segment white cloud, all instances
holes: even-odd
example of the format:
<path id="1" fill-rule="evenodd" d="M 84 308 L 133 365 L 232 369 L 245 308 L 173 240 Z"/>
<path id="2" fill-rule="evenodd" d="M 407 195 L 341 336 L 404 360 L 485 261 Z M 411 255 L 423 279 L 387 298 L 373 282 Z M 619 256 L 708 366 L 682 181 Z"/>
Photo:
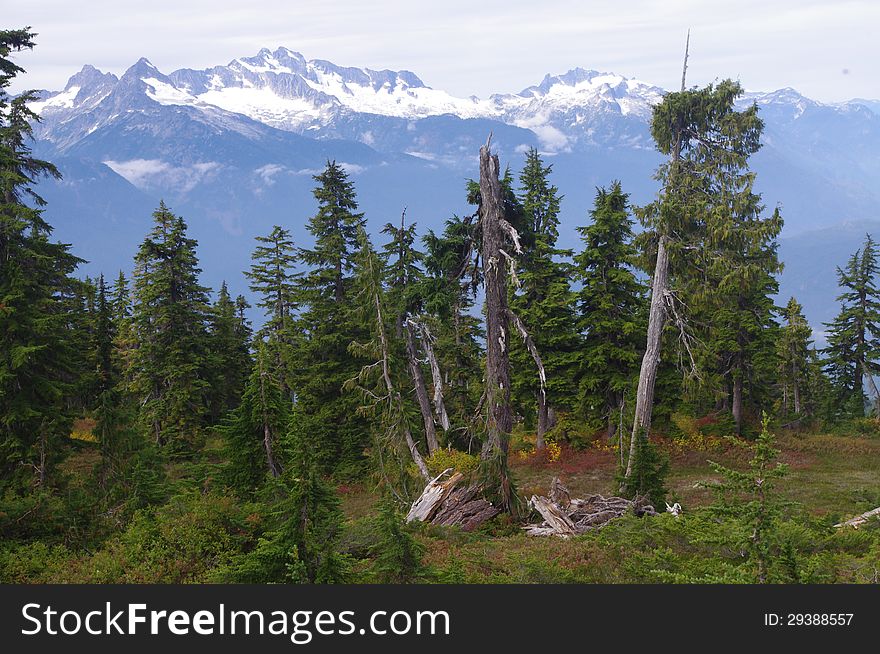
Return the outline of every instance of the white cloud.
<path id="1" fill-rule="evenodd" d="M 222 166 L 217 162 L 200 162 L 187 166 L 176 166 L 157 159 L 135 159 L 124 161 L 107 160 L 102 162 L 139 189 L 163 189 L 185 193 L 191 190 L 198 184 L 210 178 Z"/>

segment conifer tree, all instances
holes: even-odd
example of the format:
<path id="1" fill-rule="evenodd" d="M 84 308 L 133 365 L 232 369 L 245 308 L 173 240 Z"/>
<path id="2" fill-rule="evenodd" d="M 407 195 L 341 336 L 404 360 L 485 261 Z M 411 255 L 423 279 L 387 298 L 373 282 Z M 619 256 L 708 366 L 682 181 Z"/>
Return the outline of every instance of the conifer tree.
<path id="1" fill-rule="evenodd" d="M 439 368 L 442 372 L 443 396 L 450 424 L 457 426 L 447 435 L 447 439 L 463 449 L 469 445 L 473 435 L 467 427 L 481 392 L 482 326 L 472 310 L 476 288 L 481 276 L 474 260 L 475 241 L 471 219 L 455 216 L 446 222 L 443 233 L 439 235 L 430 230 L 423 239 L 426 249 L 425 263 L 426 277 L 423 293 L 425 300 L 425 325 L 429 330 Z"/>
<path id="2" fill-rule="evenodd" d="M 52 229 L 42 216 L 45 202 L 35 191 L 37 180 L 46 177 L 61 178 L 57 168 L 49 162 L 34 157 L 29 144 L 36 116 L 26 105 L 36 99 L 35 92 L 28 91 L 11 98 L 6 89 L 23 69 L 11 60 L 11 53 L 34 47 L 34 33 L 26 28 L 0 31 L 0 491 L 12 487 L 47 486 L 53 467 L 62 455 L 62 447 L 70 431 L 71 416 L 69 399 L 74 390 L 70 373 L 76 370 L 75 354 L 70 344 L 70 322 L 63 296 L 70 294 L 75 282 L 69 277 L 80 260 L 69 253 L 69 246 L 50 242 Z"/>
<path id="3" fill-rule="evenodd" d="M 289 422 L 291 406 L 274 369 L 268 347 L 264 341 L 258 339 L 255 360 L 240 403 L 218 429 L 226 441 L 225 453 L 229 463 L 227 476 L 231 486 L 244 495 L 249 495 L 261 486 L 268 476 L 277 478 L 281 475 L 284 463 L 281 440 Z"/>
<path id="4" fill-rule="evenodd" d="M 148 434 L 159 445 L 168 447 L 174 452 L 189 452 L 199 443 L 208 413 L 209 367 L 206 322 L 209 309 L 207 291 L 199 282 L 199 270 L 196 252 L 197 242 L 187 236 L 187 228 L 183 218 L 175 216 L 162 201 L 153 215 L 155 225 L 140 247 L 135 259 L 133 321 L 137 343 L 133 364 L 134 371 L 133 390 L 141 406 L 140 418 Z"/>
<path id="5" fill-rule="evenodd" d="M 754 204 L 753 179 L 748 170 L 748 158 L 759 149 L 763 123 L 758 117 L 756 104 L 737 112 L 734 101 L 743 93 L 739 83 L 728 80 L 700 89 L 685 90 L 683 75 L 681 91 L 667 94 L 662 102 L 654 108 L 651 129 L 658 151 L 669 156 L 669 161 L 660 167 L 657 174 L 662 190 L 657 200 L 639 211 L 638 215 L 647 230 L 642 239 L 654 269 L 645 353 L 641 365 L 626 477 L 630 477 L 639 437 L 649 437 L 656 379 L 661 357 L 663 332 L 669 318 L 678 332 L 683 357 L 696 367 L 695 344 L 685 309 L 693 301 L 682 302 L 682 294 L 705 288 L 706 278 L 702 273 L 711 265 L 715 269 L 734 268 L 743 262 L 737 255 L 750 230 L 748 208 Z M 731 269 L 731 275 L 741 274 Z"/>
<path id="6" fill-rule="evenodd" d="M 880 356 L 880 292 L 875 284 L 878 265 L 876 245 L 870 235 L 866 235 L 864 245 L 852 255 L 844 269 L 837 268 L 838 282 L 844 292 L 837 298 L 841 305 L 841 310 L 834 320 L 826 325 L 828 329 L 828 346 L 824 351 L 827 360 L 826 367 L 835 389 L 834 411 L 838 416 L 859 417 L 864 415 L 865 395 L 864 387 L 866 380 L 879 411 L 880 399 L 873 377 L 880 369 L 877 361 Z"/>
<path id="7" fill-rule="evenodd" d="M 114 342 L 116 338 L 116 327 L 114 323 L 112 306 L 108 294 L 108 288 L 102 273 L 98 278 L 95 315 L 95 357 L 97 366 L 98 384 L 97 389 L 98 395 L 116 386 L 118 382 L 118 373 L 114 359 Z"/>
<path id="8" fill-rule="evenodd" d="M 782 328 L 778 344 L 779 368 L 779 378 L 782 389 L 782 414 L 784 418 L 793 413 L 796 417 L 812 414 L 812 404 L 810 396 L 810 378 L 812 331 L 802 311 L 802 306 L 791 296 L 782 314 L 785 322 Z"/>
<path id="9" fill-rule="evenodd" d="M 236 314 L 236 307 L 229 294 L 225 280 L 221 286 L 216 302 L 211 308 L 209 318 L 210 382 L 210 414 L 212 422 L 238 405 L 251 364 L 246 327 L 242 326 L 240 317 Z"/>
<path id="10" fill-rule="evenodd" d="M 366 358 L 371 362 L 361 368 L 356 376 L 346 381 L 345 388 L 349 390 L 359 389 L 365 400 L 359 411 L 363 415 L 379 417 L 374 430 L 378 438 L 380 472 L 389 484 L 400 480 L 390 477 L 387 467 L 381 464 L 384 452 L 390 452 L 404 474 L 394 476 L 402 479 L 406 493 L 406 466 L 409 459 L 415 464 L 425 482 L 430 481 L 430 474 L 413 435 L 412 417 L 396 380 L 402 376 L 396 362 L 404 357 L 397 357 L 388 335 L 388 316 L 382 283 L 383 267 L 364 229 L 359 228 L 360 249 L 355 259 L 354 293 L 351 298 L 356 308 L 352 317 L 358 319 L 366 328 L 369 340 L 353 342 L 348 349 L 360 358 Z"/>
<path id="11" fill-rule="evenodd" d="M 296 251 L 289 231 L 275 225 L 268 236 L 256 236 L 258 244 L 252 255 L 253 263 L 249 272 L 245 272 L 245 276 L 250 280 L 250 290 L 260 297 L 257 306 L 265 310 L 267 319 L 261 333 L 269 336 L 271 340 L 283 340 L 285 332 L 290 328 L 291 316 L 296 307 L 295 296 L 295 286 L 298 275 L 294 271 L 297 260 Z"/>
<path id="12" fill-rule="evenodd" d="M 286 440 L 287 449 L 290 454 L 290 462 L 276 488 L 281 496 L 274 506 L 276 525 L 265 534 L 253 551 L 241 556 L 229 572 L 230 580 L 241 583 L 345 583 L 350 577 L 350 565 L 347 557 L 338 553 L 337 546 L 342 527 L 343 517 L 338 498 L 330 485 L 322 478 L 314 455 L 316 448 L 310 437 L 316 432 L 313 416 L 301 417 L 297 414 L 292 417 Z"/>
<path id="13" fill-rule="evenodd" d="M 594 419 L 599 418 L 605 422 L 609 440 L 614 434 L 626 390 L 632 386 L 644 340 L 645 289 L 635 276 L 633 269 L 637 253 L 632 241 L 632 222 L 628 214 L 628 195 L 622 192 L 620 182 L 614 182 L 609 190 L 598 188 L 589 226 L 578 228 L 584 243 L 584 250 L 575 256 L 575 270 L 582 287 L 577 296 L 579 327 L 584 336 L 578 363 L 579 403 L 584 414 Z"/>
<path id="14" fill-rule="evenodd" d="M 399 228 L 388 222 L 382 230 L 392 238 L 384 247 L 385 263 L 385 280 L 388 286 L 386 297 L 389 308 L 395 320 L 395 334 L 398 341 L 404 342 L 409 372 L 423 422 L 428 453 L 432 454 L 439 446 L 435 422 L 422 367 L 422 346 L 420 336 L 425 337 L 421 315 L 424 309 L 423 290 L 425 281 L 423 271 L 420 265 L 424 258 L 423 254 L 415 249 L 416 227 L 415 222 L 407 227 L 405 223 L 406 212 L 404 209 Z M 442 388 L 439 396 L 435 391 L 435 402 L 439 401 L 437 410 L 445 415 L 445 406 L 442 402 Z M 425 343 L 426 349 L 430 347 L 430 343 Z"/>
<path id="15" fill-rule="evenodd" d="M 296 369 L 291 371 L 301 412 L 317 417 L 314 426 L 318 430 L 311 442 L 316 449 L 316 460 L 323 471 L 335 470 L 341 474 L 357 474 L 364 461 L 363 452 L 369 441 L 367 426 L 357 414 L 358 399 L 342 390 L 343 382 L 357 376 L 360 366 L 348 352 L 349 343 L 363 339 L 363 331 L 350 314 L 353 259 L 358 250 L 357 231 L 364 223 L 363 213 L 358 212 L 354 186 L 341 166 L 329 161 L 325 170 L 314 178 L 318 185 L 314 190 L 319 210 L 309 221 L 307 228 L 314 238 L 313 248 L 300 250 L 300 257 L 310 269 L 303 275 L 299 296 L 303 307 L 297 322 Z"/>
<path id="16" fill-rule="evenodd" d="M 380 539 L 375 548 L 376 559 L 374 567 L 380 583 L 392 583 L 396 584 L 417 583 L 423 579 L 425 572 L 422 560 L 425 548 L 409 532 L 403 517 L 398 510 L 391 496 L 385 493 L 379 503 L 376 524 Z"/>
<path id="17" fill-rule="evenodd" d="M 551 426 L 551 407 L 571 409 L 574 404 L 575 391 L 572 379 L 578 343 L 574 310 L 574 297 L 569 285 L 570 267 L 558 258 L 571 256 L 571 251 L 557 249 L 560 199 L 558 189 L 549 182 L 552 165 L 545 166 L 536 149 L 532 148 L 527 152 L 525 165 L 519 178 L 521 190 L 519 197 L 522 214 L 520 235 L 523 253 L 518 256 L 518 287 L 512 288 L 511 307 L 529 329 L 529 334 L 546 370 L 544 380 L 535 369 L 532 355 L 521 340 L 511 339 L 510 350 L 514 400 L 525 415 L 536 415 L 537 450 L 543 448 L 544 434 Z"/>

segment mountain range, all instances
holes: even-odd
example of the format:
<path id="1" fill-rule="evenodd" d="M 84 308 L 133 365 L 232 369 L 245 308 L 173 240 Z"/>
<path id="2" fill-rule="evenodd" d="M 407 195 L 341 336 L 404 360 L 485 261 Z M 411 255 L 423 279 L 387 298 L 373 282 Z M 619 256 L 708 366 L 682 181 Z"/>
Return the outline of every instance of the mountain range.
<path id="1" fill-rule="evenodd" d="M 586 223 L 595 188 L 619 179 L 635 204 L 648 202 L 657 190 L 652 174 L 661 160 L 648 131 L 652 109 L 666 91 L 646 82 L 611 73 L 575 68 L 562 75 L 550 75 L 521 92 L 462 98 L 428 86 L 413 72 L 340 67 L 324 60 L 310 60 L 284 47 L 203 70 L 181 69 L 165 75 L 143 57 L 119 77 L 86 65 L 59 91 L 43 91 L 31 107 L 42 119 L 35 129 L 36 153 L 58 165 L 65 178 L 41 183 L 40 191 L 49 202 L 48 217 L 60 239 L 74 244 L 74 252 L 88 260 L 85 273 L 129 271 L 134 251 L 150 227 L 150 214 L 161 198 L 187 219 L 199 244 L 206 283 L 216 288 L 226 278 L 233 292 L 247 292 L 243 277 L 255 235 L 267 233 L 276 222 L 291 229 L 296 239 L 306 242 L 305 223 L 315 209 L 312 177 L 330 158 L 343 164 L 355 181 L 361 203 L 373 228 L 395 218 L 405 206 L 422 230 L 439 228 L 451 214 L 473 211 L 465 202 L 464 181 L 477 175 L 477 150 L 491 132 L 494 146 L 516 174 L 526 148 L 537 147 L 554 167 L 553 180 L 563 194 L 560 245 L 577 248 L 576 226 Z M 835 314 L 836 270 L 869 230 L 880 231 L 880 101 L 860 99 L 834 104 L 819 103 L 788 88 L 766 93 L 747 92 L 740 102 L 758 104 L 765 126 L 762 150 L 752 159 L 759 189 L 769 210 L 779 205 L 786 222 L 780 249 L 785 266 L 780 296 L 797 295 L 817 331 Z"/>

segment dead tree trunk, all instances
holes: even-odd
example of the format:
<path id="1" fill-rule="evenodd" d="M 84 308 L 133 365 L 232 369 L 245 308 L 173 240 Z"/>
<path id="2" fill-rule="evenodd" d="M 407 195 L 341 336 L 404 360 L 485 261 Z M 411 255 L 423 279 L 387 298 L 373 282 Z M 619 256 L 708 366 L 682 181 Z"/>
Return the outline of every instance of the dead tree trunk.
<path id="1" fill-rule="evenodd" d="M 502 188 L 499 179 L 499 163 L 497 155 L 491 155 L 488 143 L 479 150 L 480 174 L 482 241 L 482 260 L 485 289 L 486 317 L 486 403 L 488 410 L 488 433 L 481 455 L 481 460 L 498 459 L 500 474 L 499 480 L 501 497 L 506 505 L 510 499 L 510 486 L 506 470 L 506 463 L 509 445 L 509 435 L 512 428 L 512 413 L 510 401 L 510 370 L 508 344 L 509 334 L 509 320 L 505 261 L 502 254 L 506 221 L 503 214 Z"/>
<path id="2" fill-rule="evenodd" d="M 433 454 L 439 447 L 431 408 L 425 383 L 416 349 L 416 345 L 411 322 L 406 321 L 403 327 L 410 370 L 418 403 L 422 415 L 429 455 Z"/>
<path id="3" fill-rule="evenodd" d="M 623 487 L 631 476 L 637 447 L 637 439 L 643 436 L 647 439 L 651 422 L 655 383 L 660 361 L 662 334 L 666 323 L 667 313 L 666 306 L 669 289 L 669 270 L 668 237 L 661 228 L 659 235 L 657 257 L 652 283 L 652 287 L 646 350 L 642 361 L 638 383 L 633 427 L 629 453 Z M 673 184 L 680 158 L 682 141 L 682 127 L 680 123 L 675 126 L 675 135 L 671 157 L 671 163 L 667 179 L 667 188 Z M 682 75 L 681 92 L 686 90 L 686 75 L 689 46 L 689 31 L 688 34 Z"/>
<path id="4" fill-rule="evenodd" d="M 445 406 L 443 395 L 443 380 L 438 360 L 433 349 L 433 338 L 427 326 L 423 322 L 419 322 L 418 326 L 422 336 L 422 343 L 431 369 L 433 388 L 433 397 L 434 409 L 440 421 L 440 423 L 444 431 L 449 431 L 450 427 L 450 421 Z"/>
<path id="5" fill-rule="evenodd" d="M 666 311 L 665 296 L 668 290 L 668 255 L 665 235 L 661 236 L 658 243 L 658 249 L 652 288 L 646 349 L 641 366 L 635 406 L 635 414 L 625 478 L 630 478 L 635 457 L 638 438 L 647 437 L 651 421 L 655 383 L 660 361 L 662 333 L 666 322 Z"/>
<path id="6" fill-rule="evenodd" d="M 874 397 L 875 411 L 880 416 L 880 392 L 877 387 L 872 374 L 868 368 L 863 362 L 864 377 L 868 380 L 868 384 Z"/>

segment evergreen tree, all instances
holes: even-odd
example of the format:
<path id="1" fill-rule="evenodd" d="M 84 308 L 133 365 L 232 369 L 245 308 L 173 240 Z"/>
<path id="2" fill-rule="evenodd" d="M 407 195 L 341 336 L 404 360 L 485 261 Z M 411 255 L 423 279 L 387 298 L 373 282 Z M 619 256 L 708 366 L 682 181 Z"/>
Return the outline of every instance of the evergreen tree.
<path id="1" fill-rule="evenodd" d="M 510 345 L 513 400 L 525 416 L 536 416 L 538 450 L 543 446 L 543 435 L 551 426 L 551 408 L 573 409 L 576 394 L 573 379 L 578 342 L 574 312 L 574 296 L 569 285 L 572 267 L 560 261 L 558 257 L 569 257 L 571 252 L 557 248 L 560 199 L 558 189 L 549 182 L 552 165 L 545 166 L 536 149 L 532 148 L 527 152 L 525 165 L 519 178 L 521 187 L 519 202 L 522 208 L 521 236 L 522 254 L 517 257 L 519 288 L 512 288 L 511 307 L 526 327 L 543 363 L 546 381 L 542 381 L 527 347 L 520 339 L 512 338 Z"/>
<path id="2" fill-rule="evenodd" d="M 264 310 L 268 318 L 261 332 L 274 340 L 283 340 L 285 332 L 289 329 L 292 314 L 296 307 L 295 298 L 295 285 L 298 275 L 293 272 L 297 259 L 294 243 L 288 231 L 276 225 L 268 236 L 256 236 L 258 244 L 252 255 L 253 264 L 250 271 L 244 274 L 250 281 L 250 289 L 260 297 L 256 305 Z"/>
<path id="3" fill-rule="evenodd" d="M 424 255 L 415 248 L 416 224 L 405 226 L 405 210 L 399 228 L 387 222 L 382 232 L 392 238 L 384 247 L 385 264 L 384 279 L 387 289 L 385 296 L 388 307 L 394 319 L 396 340 L 393 347 L 398 343 L 403 343 L 410 378 L 422 418 L 428 453 L 433 454 L 439 447 L 436 425 L 423 369 L 423 359 L 440 368 L 431 343 L 422 341 L 427 339 L 423 314 L 425 275 L 421 267 Z M 442 379 L 437 374 L 434 378 L 435 385 L 440 380 L 440 388 L 434 391 L 435 409 L 441 422 L 448 429 L 448 418 L 442 396 Z"/>
<path id="4" fill-rule="evenodd" d="M 116 328 L 113 318 L 113 311 L 108 294 L 108 290 L 103 274 L 98 279 L 95 315 L 95 356 L 97 368 L 98 383 L 97 390 L 99 395 L 116 386 L 118 382 L 118 373 L 114 359 L 114 342 L 116 338 Z"/>
<path id="5" fill-rule="evenodd" d="M 251 364 L 247 331 L 241 324 L 241 320 L 236 311 L 236 307 L 229 294 L 225 280 L 221 286 L 216 302 L 211 308 L 209 316 L 210 382 L 210 414 L 212 422 L 238 405 Z"/>
<path id="6" fill-rule="evenodd" d="M 226 444 L 225 451 L 228 462 L 227 475 L 230 485 L 243 495 L 248 495 L 260 487 L 269 475 L 274 478 L 280 477 L 283 467 L 281 438 L 288 425 L 290 413 L 290 403 L 273 368 L 268 346 L 260 339 L 257 344 L 255 360 L 240 403 L 219 428 L 219 432 L 224 436 Z"/>
<path id="7" fill-rule="evenodd" d="M 792 414 L 797 417 L 812 414 L 814 409 L 813 398 L 810 397 L 810 378 L 812 331 L 803 314 L 801 306 L 793 296 L 788 302 L 782 314 L 785 322 L 778 343 L 779 371 L 779 380 L 782 387 L 782 415 L 786 417 Z"/>
<path id="8" fill-rule="evenodd" d="M 775 492 L 775 481 L 787 476 L 788 466 L 776 462 L 779 452 L 775 447 L 775 437 L 768 431 L 768 419 L 765 412 L 761 432 L 756 441 L 748 472 L 737 471 L 709 461 L 714 472 L 722 477 L 723 481 L 711 487 L 718 497 L 713 509 L 719 517 L 732 518 L 738 522 L 740 527 L 738 531 L 739 544 L 755 565 L 755 582 L 762 583 L 793 580 L 777 578 L 774 568 L 782 558 L 779 554 L 781 542 L 779 523 L 784 505 Z M 724 547 L 730 547 L 731 543 L 725 542 Z"/>
<path id="9" fill-rule="evenodd" d="M 434 340 L 433 347 L 443 374 L 444 400 L 451 423 L 459 427 L 446 437 L 463 449 L 469 446 L 473 435 L 467 427 L 481 392 L 480 382 L 482 377 L 481 363 L 483 330 L 480 321 L 473 313 L 476 288 L 480 277 L 473 258 L 475 244 L 471 220 L 456 216 L 446 221 L 443 233 L 439 235 L 429 230 L 423 240 L 426 248 L 425 267 L 427 275 L 423 290 L 426 313 L 425 319 Z"/>
<path id="10" fill-rule="evenodd" d="M 376 525 L 380 538 L 374 549 L 376 557 L 374 567 L 379 582 L 399 584 L 416 583 L 424 579 L 425 572 L 422 560 L 425 548 L 409 532 L 403 517 L 397 509 L 391 496 L 385 493 L 379 503 Z"/>
<path id="11" fill-rule="evenodd" d="M 115 333 L 113 352 L 114 366 L 120 377 L 119 383 L 123 392 L 128 393 L 132 388 L 134 354 L 136 347 L 135 333 L 132 318 L 132 304 L 128 281 L 121 270 L 112 288 L 110 302 L 112 313 L 112 321 Z"/>
<path id="12" fill-rule="evenodd" d="M 835 389 L 835 397 L 833 411 L 837 416 L 856 417 L 864 416 L 865 394 L 864 387 L 866 379 L 875 401 L 880 406 L 880 396 L 877 392 L 873 377 L 880 369 L 877 361 L 880 356 L 880 294 L 875 283 L 878 266 L 876 245 L 870 235 L 866 235 L 865 244 L 851 256 L 845 269 L 837 268 L 838 282 L 844 292 L 837 298 L 841 305 L 841 310 L 835 319 L 826 325 L 828 333 L 828 347 L 824 350 L 827 360 L 826 367 Z"/>
<path id="13" fill-rule="evenodd" d="M 300 258 L 310 267 L 302 280 L 299 295 L 303 308 L 297 322 L 298 340 L 295 353 L 297 365 L 291 372 L 302 413 L 315 416 L 313 445 L 317 462 L 322 470 L 350 474 L 357 474 L 364 461 L 363 452 L 369 441 L 369 431 L 357 412 L 358 398 L 342 392 L 343 382 L 356 376 L 360 367 L 348 352 L 349 343 L 363 339 L 363 333 L 350 315 L 353 258 L 358 250 L 357 231 L 365 224 L 363 214 L 358 212 L 354 186 L 341 166 L 329 161 L 325 170 L 314 178 L 318 184 L 314 191 L 319 209 L 306 226 L 314 238 L 314 247 L 300 250 Z"/>
<path id="14" fill-rule="evenodd" d="M 133 322 L 137 341 L 133 364 L 133 390 L 141 404 L 140 417 L 148 433 L 158 445 L 169 447 L 174 452 L 190 451 L 199 444 L 208 414 L 209 368 L 208 337 L 206 327 L 208 311 L 208 289 L 200 285 L 196 250 L 197 242 L 187 236 L 187 228 L 183 218 L 174 215 L 162 201 L 153 215 L 155 225 L 141 246 L 135 258 Z"/>
<path id="15" fill-rule="evenodd" d="M 579 403 L 584 414 L 594 420 L 598 418 L 605 423 L 609 440 L 613 436 L 626 391 L 632 386 L 644 340 L 644 288 L 636 278 L 632 268 L 636 257 L 636 250 L 633 244 L 632 222 L 628 215 L 628 195 L 622 192 L 620 182 L 614 182 L 609 190 L 598 189 L 594 209 L 590 212 L 592 224 L 578 228 L 584 243 L 584 250 L 575 256 L 576 275 L 582 285 L 578 294 L 579 326 L 585 338 L 579 356 Z"/>
<path id="16" fill-rule="evenodd" d="M 50 242 L 52 229 L 42 216 L 45 202 L 33 189 L 40 178 L 61 176 L 55 166 L 33 156 L 29 143 L 32 133 L 31 123 L 39 119 L 26 105 L 36 99 L 35 92 L 28 91 L 11 98 L 6 89 L 23 69 L 10 59 L 11 53 L 34 47 L 34 33 L 26 29 L 0 31 L 0 489 L 48 484 L 53 466 L 59 461 L 71 424 L 70 397 L 74 390 L 73 377 L 77 369 L 74 352 L 70 342 L 70 317 L 64 298 L 75 284 L 70 275 L 80 260 L 69 253 L 69 246 Z"/>
<path id="17" fill-rule="evenodd" d="M 304 418 L 294 415 L 286 440 L 291 461 L 276 489 L 283 496 L 274 505 L 276 526 L 267 532 L 252 552 L 242 555 L 230 571 L 231 581 L 242 583 L 345 583 L 350 577 L 350 565 L 347 558 L 337 552 L 337 544 L 341 532 L 343 517 L 338 498 L 332 488 L 320 475 L 314 456 L 315 446 L 309 436 L 315 432 L 316 423 L 312 417 Z"/>

